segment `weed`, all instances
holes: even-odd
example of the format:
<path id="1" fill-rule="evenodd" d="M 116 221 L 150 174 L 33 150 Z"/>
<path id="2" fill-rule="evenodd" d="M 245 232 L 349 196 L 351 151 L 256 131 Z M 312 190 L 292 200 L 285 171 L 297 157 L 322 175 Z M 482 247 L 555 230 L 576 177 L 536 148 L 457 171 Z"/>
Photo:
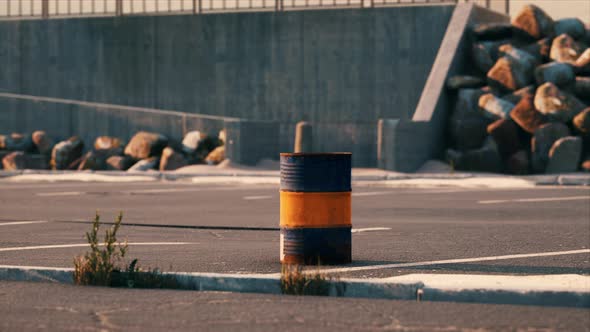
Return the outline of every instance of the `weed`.
<path id="1" fill-rule="evenodd" d="M 292 295 L 314 295 L 327 296 L 330 292 L 330 283 L 331 279 L 325 275 L 320 273 L 319 271 L 315 273 L 309 273 L 303 272 L 302 267 L 298 265 L 283 265 L 281 269 L 281 290 L 283 294 Z"/>

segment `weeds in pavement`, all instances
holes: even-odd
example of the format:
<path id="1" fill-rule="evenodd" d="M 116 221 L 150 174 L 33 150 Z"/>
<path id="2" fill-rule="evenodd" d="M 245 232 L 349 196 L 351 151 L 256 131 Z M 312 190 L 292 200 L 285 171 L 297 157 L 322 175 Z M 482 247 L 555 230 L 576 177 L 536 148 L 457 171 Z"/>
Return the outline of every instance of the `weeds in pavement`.
<path id="1" fill-rule="evenodd" d="M 86 233 L 86 238 L 90 246 L 90 251 L 83 256 L 79 256 L 74 259 L 74 273 L 73 278 L 75 284 L 80 285 L 108 286 L 113 287 L 144 288 L 163 288 L 174 289 L 181 288 L 175 277 L 164 274 L 157 269 L 142 270 L 138 265 L 138 260 L 134 259 L 131 263 L 127 265 L 124 260 L 127 253 L 128 246 L 126 241 L 123 243 L 117 241 L 117 233 L 120 227 L 123 218 L 122 213 L 119 214 L 111 228 L 106 230 L 103 245 L 99 244 L 100 215 L 96 212 L 91 231 Z"/>
<path id="2" fill-rule="evenodd" d="M 283 294 L 292 295 L 314 295 L 327 296 L 330 292 L 330 284 L 331 278 L 319 272 L 320 271 L 314 273 L 304 272 L 300 265 L 283 265 L 281 269 L 281 277 L 280 281 L 281 285 L 281 290 Z"/>

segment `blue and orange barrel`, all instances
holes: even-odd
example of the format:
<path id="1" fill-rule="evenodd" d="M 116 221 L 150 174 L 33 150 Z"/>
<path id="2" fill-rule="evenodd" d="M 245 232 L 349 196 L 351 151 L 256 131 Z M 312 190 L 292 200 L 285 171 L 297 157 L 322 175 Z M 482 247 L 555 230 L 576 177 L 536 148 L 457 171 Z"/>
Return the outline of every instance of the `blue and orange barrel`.
<path id="1" fill-rule="evenodd" d="M 291 264 L 334 264 L 351 263 L 351 257 L 351 153 L 281 153 L 280 158 L 280 171 L 281 175 L 280 190 L 280 263 Z"/>

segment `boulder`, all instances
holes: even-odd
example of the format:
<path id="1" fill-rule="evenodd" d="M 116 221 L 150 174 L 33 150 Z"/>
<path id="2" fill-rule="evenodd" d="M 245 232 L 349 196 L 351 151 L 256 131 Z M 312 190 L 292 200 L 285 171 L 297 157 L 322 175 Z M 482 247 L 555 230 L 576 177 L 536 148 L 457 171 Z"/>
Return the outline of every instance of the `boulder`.
<path id="1" fill-rule="evenodd" d="M 530 160 L 528 152 L 525 150 L 519 150 L 513 154 L 506 160 L 505 165 L 505 172 L 509 174 L 520 175 L 525 175 L 530 173 Z"/>
<path id="2" fill-rule="evenodd" d="M 577 74 L 586 75 L 590 75 L 590 48 L 588 48 L 579 56 L 574 65 L 575 71 Z"/>
<path id="3" fill-rule="evenodd" d="M 501 57 L 487 73 L 488 85 L 501 89 L 511 91 L 525 87 L 533 82 L 533 72 L 537 62 L 532 56 L 523 51 L 516 52 L 512 52 L 512 55 L 508 55 Z"/>
<path id="4" fill-rule="evenodd" d="M 575 116 L 585 108 L 584 104 L 574 96 L 566 92 L 560 90 L 555 84 L 548 82 L 538 87 L 535 95 L 534 104 L 537 110 L 542 113 L 557 121 L 566 122 L 570 121 Z"/>
<path id="5" fill-rule="evenodd" d="M 100 136 L 95 139 L 94 145 L 94 149 L 97 150 L 105 150 L 122 149 L 123 145 L 121 140 L 119 138 L 108 136 Z"/>
<path id="6" fill-rule="evenodd" d="M 554 31 L 555 35 L 559 35 L 566 34 L 570 36 L 576 40 L 582 40 L 585 38 L 586 30 L 584 24 L 580 19 L 576 18 L 566 18 L 555 21 L 554 27 Z"/>
<path id="7" fill-rule="evenodd" d="M 487 119 L 495 120 L 507 118 L 514 105 L 492 94 L 488 93 L 483 95 L 479 98 L 478 105 L 483 113 L 484 117 L 489 118 Z"/>
<path id="8" fill-rule="evenodd" d="M 162 135 L 155 133 L 140 131 L 134 135 L 125 148 L 124 152 L 126 156 L 127 155 L 136 159 L 145 159 L 156 156 L 159 156 L 168 143 L 168 138 Z"/>
<path id="9" fill-rule="evenodd" d="M 128 156 L 112 156 L 106 159 L 106 169 L 109 170 L 127 171 L 130 167 L 134 165 L 135 161 L 134 159 Z"/>
<path id="10" fill-rule="evenodd" d="M 554 33 L 554 22 L 551 17 L 540 8 L 534 5 L 526 5 L 512 18 L 512 25 L 517 28 L 525 32 L 533 38 L 538 40 L 539 39 L 550 36 Z"/>
<path id="11" fill-rule="evenodd" d="M 557 140 L 570 135 L 570 131 L 566 125 L 561 123 L 549 123 L 542 126 L 536 130 L 531 141 L 531 150 L 532 154 L 531 156 L 532 166 L 534 171 L 540 173 L 544 172 L 548 161 L 550 149 Z"/>
<path id="12" fill-rule="evenodd" d="M 590 77 L 585 77 L 579 76 L 575 78 L 574 91 L 575 95 L 581 99 L 585 100 L 586 101 L 590 101 Z"/>
<path id="13" fill-rule="evenodd" d="M 518 131 L 519 129 L 515 122 L 509 119 L 501 119 L 494 122 L 487 127 L 487 132 L 494 140 L 501 156 L 505 159 L 523 148 L 520 143 Z"/>
<path id="14" fill-rule="evenodd" d="M 451 77 L 447 80 L 446 85 L 448 89 L 453 90 L 473 88 L 479 88 L 484 86 L 486 82 L 479 77 L 463 75 L 464 76 L 455 76 Z"/>
<path id="15" fill-rule="evenodd" d="M 472 30 L 474 37 L 478 40 L 485 41 L 508 39 L 512 38 L 513 34 L 513 26 L 509 23 L 487 23 L 478 25 Z"/>
<path id="16" fill-rule="evenodd" d="M 590 158 L 585 160 L 581 163 L 581 170 L 585 172 L 590 172 Z"/>
<path id="17" fill-rule="evenodd" d="M 21 151 L 15 151 L 8 154 L 2 158 L 2 163 L 4 170 L 9 171 L 28 169 L 32 169 L 43 170 L 48 169 L 47 157 L 45 155 L 35 154 L 37 155 L 27 154 Z"/>
<path id="18" fill-rule="evenodd" d="M 573 118 L 573 125 L 576 130 L 581 134 L 586 135 L 590 135 L 590 107 L 588 107 L 581 112 Z"/>
<path id="19" fill-rule="evenodd" d="M 159 159 L 156 157 L 149 157 L 151 158 L 144 159 L 137 162 L 126 171 L 131 172 L 135 172 L 152 170 L 156 170 L 159 164 Z"/>
<path id="20" fill-rule="evenodd" d="M 90 151 L 85 154 L 80 162 L 77 169 L 80 170 L 93 170 L 98 171 L 107 169 L 107 165 L 106 160 L 110 156 L 108 152 L 112 150 L 97 150 L 95 151 Z"/>
<path id="21" fill-rule="evenodd" d="M 9 135 L 0 135 L 0 150 L 16 151 L 20 151 L 31 152 L 34 148 L 32 140 L 28 137 L 22 134 L 18 133 L 13 133 Z"/>
<path id="22" fill-rule="evenodd" d="M 482 73 L 487 73 L 494 65 L 498 58 L 498 50 L 499 46 L 503 44 L 503 42 L 483 42 L 481 43 L 475 43 L 472 47 L 472 58 L 475 65 Z"/>
<path id="23" fill-rule="evenodd" d="M 492 138 L 487 138 L 482 148 L 462 152 L 452 149 L 448 149 L 446 153 L 446 161 L 458 170 L 466 170 L 488 172 L 500 172 L 502 169 L 502 164 L 501 157 L 498 151 L 496 144 Z"/>
<path id="24" fill-rule="evenodd" d="M 449 129 L 455 148 L 462 150 L 467 150 L 481 147 L 486 137 L 486 127 L 491 121 L 482 115 L 477 105 L 479 97 L 484 93 L 479 89 L 460 89 L 457 96 L 457 100 L 452 114 L 450 118 Z"/>
<path id="25" fill-rule="evenodd" d="M 219 141 L 220 139 L 221 145 L 224 145 L 226 141 L 226 131 L 227 130 L 223 129 L 219 131 L 218 136 Z"/>
<path id="26" fill-rule="evenodd" d="M 550 54 L 550 58 L 554 60 L 554 61 L 563 62 L 574 64 L 581 54 L 583 50 L 581 46 L 572 38 L 566 34 L 562 34 L 555 38 L 552 43 Z"/>
<path id="27" fill-rule="evenodd" d="M 37 151 L 41 154 L 48 156 L 50 156 L 54 143 L 52 139 L 47 135 L 45 131 L 35 131 L 32 135 L 32 141 Z"/>
<path id="28" fill-rule="evenodd" d="M 218 147 L 223 146 L 223 141 L 216 137 L 207 136 L 200 141 L 197 149 L 195 153 L 196 160 L 206 161 L 207 156 L 214 150 Z"/>
<path id="29" fill-rule="evenodd" d="M 194 154 L 196 151 L 198 147 L 199 142 L 206 136 L 199 131 L 191 131 L 186 134 L 182 142 L 182 149 L 185 154 L 190 155 Z"/>
<path id="30" fill-rule="evenodd" d="M 559 87 L 564 87 L 569 85 L 575 82 L 575 75 L 573 67 L 569 64 L 560 62 L 552 62 L 537 67 L 535 70 L 535 79 L 538 85 L 541 85 L 549 81 Z"/>
<path id="31" fill-rule="evenodd" d="M 162 171 L 175 170 L 182 167 L 186 166 L 188 164 L 186 160 L 182 154 L 169 147 L 167 147 L 163 150 L 159 165 L 159 170 Z"/>
<path id="32" fill-rule="evenodd" d="M 502 100 L 503 99 L 511 103 L 516 105 L 518 103 L 525 97 L 534 97 L 536 90 L 536 86 L 534 85 L 530 85 L 528 86 L 520 89 L 512 92 L 512 93 L 505 95 L 502 96 Z"/>
<path id="33" fill-rule="evenodd" d="M 558 140 L 553 144 L 549 152 L 549 158 L 546 170 L 546 173 L 562 173 L 575 172 L 578 168 L 582 151 L 582 140 L 580 137 L 568 136 L 570 137 L 565 137 Z"/>
<path id="34" fill-rule="evenodd" d="M 82 140 L 78 137 L 74 136 L 65 141 L 60 142 L 54 146 L 51 155 L 51 165 L 53 169 L 62 170 L 70 168 L 77 167 L 72 165 L 75 161 L 80 160 L 84 148 L 84 144 Z"/>
<path id="35" fill-rule="evenodd" d="M 544 62 L 550 59 L 550 52 L 552 44 L 552 38 L 545 38 L 530 44 L 522 46 L 522 50 L 532 55 L 539 63 Z"/>
<path id="36" fill-rule="evenodd" d="M 530 95 L 522 98 L 520 102 L 511 110 L 510 114 L 510 118 L 519 126 L 525 131 L 532 134 L 540 127 L 548 122 L 547 117 L 543 114 L 537 111 L 534 106 L 534 97 Z"/>
<path id="37" fill-rule="evenodd" d="M 219 146 L 209 153 L 205 159 L 206 163 L 210 165 L 215 165 L 221 163 L 224 159 L 225 161 L 225 146 Z"/>

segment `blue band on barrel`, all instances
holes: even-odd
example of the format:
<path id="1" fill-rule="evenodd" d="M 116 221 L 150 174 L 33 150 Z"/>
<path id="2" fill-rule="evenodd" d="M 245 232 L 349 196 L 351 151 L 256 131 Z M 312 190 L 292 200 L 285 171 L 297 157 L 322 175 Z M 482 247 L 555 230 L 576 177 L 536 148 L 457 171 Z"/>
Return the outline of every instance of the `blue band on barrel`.
<path id="1" fill-rule="evenodd" d="M 281 228 L 283 263 L 304 264 L 339 264 L 351 262 L 351 227 L 327 228 Z"/>
<path id="2" fill-rule="evenodd" d="M 327 153 L 325 154 L 281 154 L 280 161 L 280 172 L 281 178 L 280 189 L 284 191 L 307 192 L 344 192 L 351 191 L 351 153 Z"/>

